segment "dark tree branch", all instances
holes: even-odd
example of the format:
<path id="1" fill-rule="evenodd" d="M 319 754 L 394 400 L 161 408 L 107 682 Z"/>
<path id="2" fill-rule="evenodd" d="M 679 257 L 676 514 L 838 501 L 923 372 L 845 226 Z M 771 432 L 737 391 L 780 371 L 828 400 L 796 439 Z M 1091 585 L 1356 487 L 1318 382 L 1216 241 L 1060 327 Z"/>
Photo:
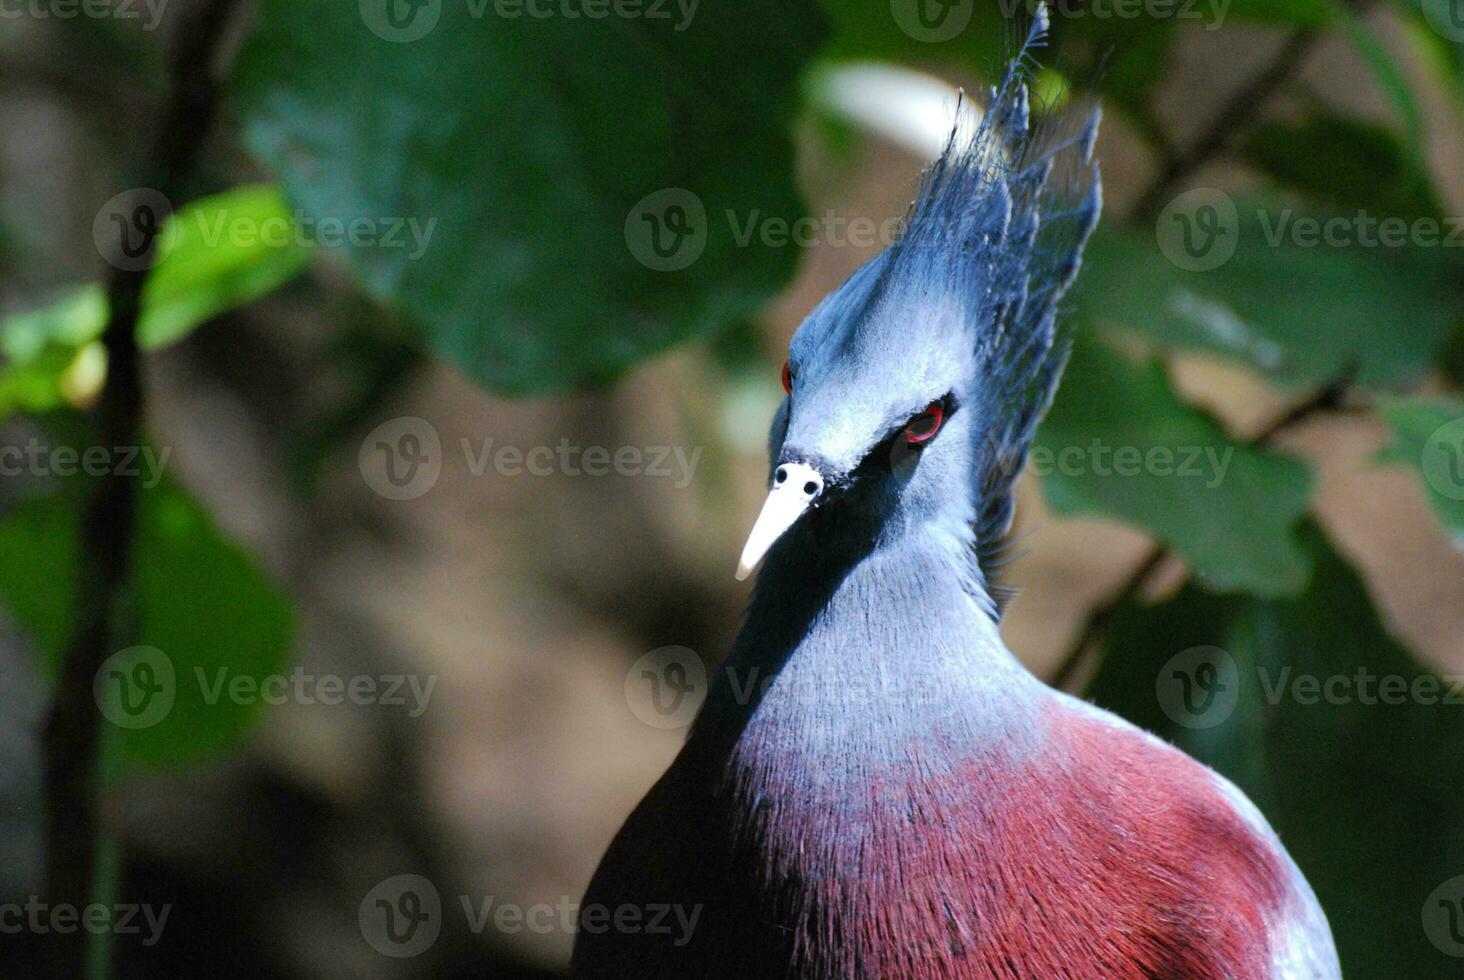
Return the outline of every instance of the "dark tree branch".
<path id="1" fill-rule="evenodd" d="M 1180 184 L 1193 173 L 1226 150 L 1237 135 L 1248 127 L 1265 104 L 1295 72 L 1321 35 L 1313 27 L 1301 27 L 1291 33 L 1268 65 L 1230 98 L 1187 151 L 1170 150 L 1156 179 L 1141 196 L 1133 211 L 1133 221 L 1143 224 L 1154 221 Z"/>
<path id="2" fill-rule="evenodd" d="M 80 910 L 88 904 L 96 876 L 99 830 L 97 765 L 101 723 L 93 694 L 93 678 L 107 657 L 126 644 L 126 630 L 118 626 L 125 616 L 137 515 L 136 479 L 114 472 L 102 478 L 83 505 L 76 618 L 42 736 L 46 853 L 46 891 L 53 906 L 64 903 Z M 171 72 L 171 93 L 142 183 L 174 201 L 182 192 L 184 181 L 206 137 L 217 99 L 212 66 L 232 8 L 232 0 L 198 0 L 180 13 Z M 138 446 L 142 437 L 143 389 L 136 329 L 147 272 L 146 266 L 137 270 L 114 269 L 107 287 L 109 318 L 101 340 L 107 356 L 107 376 L 93 415 L 95 439 L 103 447 Z M 53 935 L 48 967 L 52 976 L 69 980 L 87 975 L 86 933 Z M 149 261 L 154 241 L 145 243 Z"/>
<path id="3" fill-rule="evenodd" d="M 1087 654 L 1106 632 L 1116 611 L 1138 597 L 1144 588 L 1169 555 L 1168 548 L 1156 544 L 1118 589 L 1109 597 L 1091 610 L 1060 664 L 1049 680 L 1052 687 L 1067 689 L 1075 677 Z M 1337 377 L 1272 420 L 1246 442 L 1253 447 L 1268 447 L 1282 434 L 1319 414 L 1336 411 L 1343 407 L 1358 367 L 1350 363 Z"/>

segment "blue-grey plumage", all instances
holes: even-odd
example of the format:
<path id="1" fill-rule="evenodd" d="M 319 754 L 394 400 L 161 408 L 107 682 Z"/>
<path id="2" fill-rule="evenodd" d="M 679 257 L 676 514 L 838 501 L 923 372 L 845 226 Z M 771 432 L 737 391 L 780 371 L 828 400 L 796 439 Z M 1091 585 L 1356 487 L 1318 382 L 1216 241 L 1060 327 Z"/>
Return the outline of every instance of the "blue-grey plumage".
<path id="1" fill-rule="evenodd" d="M 896 434 L 932 403 L 945 403 L 942 440 L 919 453 L 922 465 L 902 491 L 897 518 L 919 519 L 931 508 L 968 507 L 960 516 L 977 528 L 976 564 L 993 615 L 1004 598 L 991 582 L 1013 511 L 1012 492 L 1038 420 L 1048 406 L 1067 356 L 1068 340 L 1058 332 L 1060 300 L 1075 275 L 1083 244 L 1099 218 L 1101 185 L 1092 155 L 1098 120 L 1097 111 L 1049 125 L 1033 122 L 1026 85 L 1026 65 L 1046 26 L 1040 19 L 975 128 L 954 128 L 945 152 L 928 173 L 901 239 L 818 305 L 795 336 L 788 359 L 794 392 L 777 413 L 772 438 L 779 448 L 773 465 L 810 464 L 835 484 L 854 479 L 858 465 L 890 440 L 890 455 L 907 456 Z M 739 573 L 746 576 L 756 557 L 747 554 Z"/>
<path id="2" fill-rule="evenodd" d="M 681 754 L 617 834 L 586 895 L 587 907 L 673 906 L 698 925 L 689 936 L 582 930 L 573 956 L 576 975 L 597 977 L 1168 978 L 1333 978 L 1340 975 L 1325 919 L 1310 889 L 1261 815 L 1221 777 L 1119 719 L 1045 687 L 1003 645 L 995 566 L 1012 519 L 1014 483 L 1067 360 L 1060 305 L 1099 212 L 1099 179 L 1092 157 L 1096 115 L 1059 125 L 1034 120 L 1026 88 L 1028 62 L 1046 27 L 1042 16 L 972 131 L 957 130 L 925 180 L 903 237 L 812 310 L 791 343 L 786 397 L 772 424 L 770 492 L 739 563 L 739 578 L 763 562 L 744 625 Z"/>

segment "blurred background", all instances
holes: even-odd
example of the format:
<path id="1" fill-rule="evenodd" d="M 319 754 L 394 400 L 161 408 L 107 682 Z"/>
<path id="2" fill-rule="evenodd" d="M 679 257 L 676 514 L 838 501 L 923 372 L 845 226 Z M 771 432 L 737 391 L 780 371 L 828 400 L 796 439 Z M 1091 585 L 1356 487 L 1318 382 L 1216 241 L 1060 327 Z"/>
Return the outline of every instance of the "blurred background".
<path id="1" fill-rule="evenodd" d="M 731 571 L 766 487 L 765 439 L 789 337 L 815 302 L 889 243 L 956 114 L 956 91 L 984 92 L 1031 11 L 1018 0 L 621 0 L 138 0 L 0 3 L 0 910 L 0 976 L 77 975 L 107 976 L 552 977 L 567 966 L 575 905 L 613 831 L 674 756 L 749 595 Z M 1239 782 L 1265 811 L 1321 896 L 1350 977 L 1459 977 L 1464 962 L 1464 441 L 1464 9 L 1462 0 L 1068 0 L 1056 7 L 1032 88 L 1053 112 L 1101 103 L 1105 215 L 1070 305 L 1078 339 L 1068 374 L 1023 480 L 1005 639 L 1034 672 L 1155 729 Z M 102 905 L 90 929 L 64 909 Z"/>

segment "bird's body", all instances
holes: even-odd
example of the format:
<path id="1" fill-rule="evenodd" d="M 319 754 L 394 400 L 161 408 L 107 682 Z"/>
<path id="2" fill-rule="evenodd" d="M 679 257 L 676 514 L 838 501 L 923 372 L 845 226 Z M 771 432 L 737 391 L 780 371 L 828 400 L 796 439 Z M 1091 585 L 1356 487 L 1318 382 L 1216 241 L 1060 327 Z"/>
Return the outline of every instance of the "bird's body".
<path id="1" fill-rule="evenodd" d="M 584 977 L 1159 978 L 1321 978 L 1338 976 L 1329 932 L 1312 893 L 1256 810 L 1214 772 L 1116 718 L 1045 687 L 1013 660 L 981 606 L 961 587 L 962 543 L 918 534 L 859 559 L 816 610 L 797 601 L 819 568 L 782 564 L 765 571 L 744 632 L 682 754 L 625 824 L 596 876 L 585 903 L 610 908 L 679 905 L 677 920 L 696 922 L 691 935 L 606 932 L 580 936 L 575 968 Z M 751 628 L 759 622 L 795 622 L 812 614 L 811 630 L 782 658 L 783 638 Z M 914 630 L 898 611 L 912 602 L 929 612 Z"/>
<path id="2" fill-rule="evenodd" d="M 1206 978 L 1332 978 L 1340 976 L 1325 919 L 1312 892 L 1260 814 L 1238 790 L 1180 752 L 1098 709 L 1045 687 L 1013 658 L 997 631 L 1003 597 L 993 578 L 1011 516 L 1013 483 L 1066 360 L 1057 307 L 1099 210 L 1092 123 L 1071 134 L 1039 132 L 1028 117 L 1023 61 L 1045 27 L 1040 17 L 1023 52 L 993 97 L 978 132 L 952 145 L 929 173 L 906 236 L 821 303 L 795 335 L 771 439 L 771 491 L 744 553 L 739 577 L 765 559 L 743 628 L 680 755 L 619 832 L 590 885 L 584 908 L 601 910 L 596 928 L 583 918 L 572 965 L 577 976 L 601 978 Z M 655 912 L 690 929 L 630 928 Z"/>

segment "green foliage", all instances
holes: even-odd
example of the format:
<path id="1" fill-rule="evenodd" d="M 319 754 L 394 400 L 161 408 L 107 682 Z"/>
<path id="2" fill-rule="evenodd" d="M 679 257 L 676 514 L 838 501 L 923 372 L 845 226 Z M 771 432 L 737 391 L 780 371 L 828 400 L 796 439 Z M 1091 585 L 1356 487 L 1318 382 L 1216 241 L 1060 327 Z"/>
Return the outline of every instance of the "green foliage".
<path id="1" fill-rule="evenodd" d="M 77 519 L 75 508 L 58 499 L 32 499 L 18 504 L 0 520 L 0 593 L 7 613 L 26 630 L 43 653 L 45 663 L 53 671 L 71 634 L 78 558 Z"/>
<path id="2" fill-rule="evenodd" d="M 1292 534 L 1308 507 L 1311 478 L 1303 463 L 1231 440 L 1208 415 L 1179 402 L 1159 364 L 1135 364 L 1085 331 L 1080 331 L 1063 385 L 1039 433 L 1033 459 L 1048 501 L 1059 514 L 1107 516 L 1145 529 L 1186 558 L 1202 578 L 1214 588 L 1272 596 L 1299 592 L 1307 580 L 1307 562 Z"/>
<path id="3" fill-rule="evenodd" d="M 180 764 L 204 758 L 231 743 L 261 706 L 256 698 L 231 699 L 227 686 L 215 697 L 220 670 L 228 681 L 241 676 L 256 680 L 285 671 L 293 628 L 289 603 L 184 491 L 166 481 L 142 488 L 136 544 L 135 591 L 136 643 L 161 650 L 172 667 L 171 709 L 144 727 L 120 730 L 119 762 L 156 766 Z M 69 639 L 78 585 L 79 513 L 74 499 L 58 496 L 27 499 L 0 519 L 0 593 L 10 614 L 33 636 L 53 677 Z"/>
<path id="4" fill-rule="evenodd" d="M 1457 977 L 1458 963 L 1430 944 L 1419 920 L 1439 911 L 1424 906 L 1432 890 L 1459 873 L 1464 850 L 1464 802 L 1453 774 L 1464 745 L 1460 682 L 1431 675 L 1383 627 L 1362 583 L 1314 526 L 1304 535 L 1314 570 L 1306 593 L 1288 600 L 1219 596 L 1192 584 L 1156 607 L 1130 602 L 1115 615 L 1101 670 L 1090 691 L 1094 700 L 1168 739 L 1233 780 L 1262 808 L 1315 890 L 1329 917 L 1346 976 L 1430 978 Z M 1194 656 L 1183 652 L 1201 646 L 1220 648 Z"/>
<path id="5" fill-rule="evenodd" d="M 1422 486 L 1441 522 L 1460 548 L 1464 550 L 1464 403 L 1445 404 L 1419 400 L 1397 399 L 1384 402 L 1381 407 L 1382 416 L 1391 429 L 1395 442 L 1381 457 L 1383 462 L 1411 466 L 1421 478 Z"/>
<path id="6" fill-rule="evenodd" d="M 1075 291 L 1075 303 L 1087 319 L 1127 328 L 1164 345 L 1210 351 L 1248 363 L 1286 386 L 1317 385 L 1354 370 L 1359 384 L 1389 388 L 1414 384 L 1432 368 L 1464 304 L 1464 282 L 1457 265 L 1439 247 L 1346 245 L 1296 244 L 1307 219 L 1340 221 L 1347 236 L 1356 226 L 1351 216 L 1319 214 L 1236 201 L 1237 225 L 1221 233 L 1235 236 L 1235 250 L 1228 260 L 1208 271 L 1189 271 L 1174 264 L 1157 246 L 1154 234 L 1106 226 L 1095 235 L 1086 253 L 1085 270 Z M 1371 235 L 1377 238 L 1379 216 L 1374 214 Z"/>
<path id="7" fill-rule="evenodd" d="M 1418 162 L 1390 129 L 1377 125 L 1321 112 L 1311 118 L 1295 123 L 1270 122 L 1257 127 L 1248 141 L 1247 156 L 1278 182 L 1301 191 L 1320 204 L 1339 209 L 1366 209 L 1377 215 L 1412 219 L 1424 217 L 1438 219 L 1444 215 L 1425 174 L 1419 169 Z"/>
<path id="8" fill-rule="evenodd" d="M 1339 0 L 1251 0 L 1226 7 L 1188 5 L 1193 16 L 1101 15 L 1097 4 L 1068 3 L 1054 19 L 1039 91 L 1061 82 L 1119 112 L 1154 152 L 1155 169 L 1182 158 L 1207 119 L 1172 134 L 1156 109 L 1181 42 L 1227 43 L 1309 32 L 1346 38 L 1387 113 L 1381 123 L 1338 114 L 1292 80 L 1279 89 L 1289 110 L 1229 134 L 1215 160 L 1249 167 L 1247 197 L 1193 185 L 1211 169 L 1188 170 L 1170 191 L 1201 196 L 1138 226 L 1112 211 L 1092 240 L 1071 304 L 1078 328 L 1072 362 L 1033 452 L 1033 465 L 1056 512 L 1098 516 L 1142 529 L 1185 561 L 1193 575 L 1175 596 L 1153 606 L 1129 600 L 1111 618 L 1093 697 L 1227 773 L 1263 808 L 1321 896 L 1350 976 L 1424 978 L 1459 974 L 1419 928 L 1430 890 L 1464 869 L 1464 797 L 1447 775 L 1464 746 L 1458 709 L 1411 696 L 1396 704 L 1367 701 L 1355 678 L 1395 678 L 1411 693 L 1432 678 L 1383 627 L 1363 585 L 1308 516 L 1313 479 L 1304 462 L 1235 437 L 1173 390 L 1162 359 L 1172 349 L 1219 353 L 1293 395 L 1349 377 L 1355 403 L 1374 406 L 1394 438 L 1382 461 L 1414 470 L 1446 531 L 1464 548 L 1464 266 L 1457 251 L 1415 233 L 1444 210 L 1423 163 L 1423 120 L 1410 78 L 1353 5 Z M 358 432 L 430 349 L 491 389 L 520 394 L 564 391 L 612 380 L 640 359 L 691 338 L 712 338 L 715 361 L 737 376 L 761 363 L 756 316 L 790 280 L 799 253 L 758 233 L 804 215 L 794 176 L 793 122 L 806 112 L 813 60 L 885 60 L 963 80 L 992 80 L 1021 29 L 1002 16 L 1032 5 L 989 0 L 920 8 L 921 0 L 769 0 L 698 6 L 689 20 L 498 16 L 484 0 L 449 4 L 409 29 L 383 20 L 386 0 L 321 3 L 261 0 L 228 93 L 242 140 L 278 183 L 241 187 L 189 204 L 171 218 L 144 290 L 138 341 L 156 349 L 290 281 L 315 256 L 337 258 L 393 327 L 326 322 L 351 395 L 294 449 L 300 485 L 345 434 Z M 143 487 L 128 616 L 136 643 L 162 651 L 175 695 L 165 716 L 118 733 L 121 764 L 170 765 L 202 759 L 235 741 L 259 707 L 230 698 L 229 681 L 285 672 L 293 618 L 287 601 L 175 483 Z M 106 374 L 99 337 L 109 314 L 103 286 L 90 283 L 0 322 L 0 418 L 92 403 Z M 78 481 L 40 487 L 0 516 L 0 599 L 54 668 L 73 632 L 80 558 Z M 1439 24 L 1451 0 L 1395 1 L 1404 47 L 1447 78 L 1457 108 L 1464 107 L 1464 45 Z M 105 20 L 83 19 L 63 28 L 144 88 L 161 88 L 161 59 Z M 1226 709 L 1197 723 L 1180 709 L 1176 656 L 1202 644 L 1220 649 L 1230 688 L 1207 688 Z M 109 667 L 124 677 L 161 664 L 142 651 Z M 1428 383 L 1451 387 L 1446 400 L 1399 396 Z M 1406 224 L 1403 241 L 1380 241 L 1383 220 Z M 846 151 L 861 135 L 821 119 Z M 1333 678 L 1354 678 L 1343 697 L 1326 693 Z M 1337 241 L 1306 229 L 1340 221 Z"/>
<path id="9" fill-rule="evenodd" d="M 163 233 L 165 254 L 149 277 L 143 296 L 143 312 L 137 329 L 140 345 L 152 349 L 179 340 L 210 318 L 266 295 L 298 274 L 309 259 L 309 250 L 299 235 L 289 206 L 275 185 L 256 185 L 236 189 L 206 198 L 180 209 Z"/>
<path id="10" fill-rule="evenodd" d="M 150 349 L 176 342 L 213 317 L 268 294 L 301 272 L 310 255 L 297 237 L 289 207 L 274 185 L 258 185 L 239 188 L 190 203 L 169 218 L 159 239 L 159 258 L 145 285 L 137 331 L 139 345 Z M 44 413 L 70 402 L 87 402 L 101 384 L 105 363 L 97 344 L 109 314 L 104 287 L 95 283 L 71 289 L 48 307 L 11 315 L 0 322 L 0 351 L 6 358 L 0 370 L 0 419 L 17 410 Z"/>
<path id="11" fill-rule="evenodd" d="M 365 217 L 376 222 L 417 221 L 420 248 L 344 245 L 339 251 L 370 294 L 418 322 L 431 346 L 479 381 L 517 393 L 559 390 L 611 379 L 638 358 L 755 312 L 787 281 L 797 250 L 740 237 L 747 222 L 797 218 L 803 210 L 793 184 L 789 124 L 796 107 L 799 71 L 819 46 L 823 26 L 814 9 L 801 0 L 701 6 L 689 23 L 646 18 L 630 23 L 609 19 L 472 16 L 471 4 L 444 4 L 440 21 L 419 39 L 396 44 L 363 27 L 359 5 L 264 0 L 237 72 L 236 93 L 250 147 L 280 174 L 290 198 L 314 219 Z"/>

